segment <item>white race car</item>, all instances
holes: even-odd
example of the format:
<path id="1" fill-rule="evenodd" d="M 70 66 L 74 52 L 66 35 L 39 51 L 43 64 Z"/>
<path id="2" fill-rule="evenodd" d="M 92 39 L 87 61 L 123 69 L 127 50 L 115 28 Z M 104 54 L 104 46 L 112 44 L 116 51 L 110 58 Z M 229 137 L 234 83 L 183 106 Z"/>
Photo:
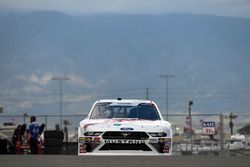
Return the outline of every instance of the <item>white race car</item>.
<path id="1" fill-rule="evenodd" d="M 147 155 L 145 154 L 154 155 L 171 155 L 172 151 L 172 133 L 171 124 L 163 119 L 157 106 L 153 101 L 147 100 L 137 100 L 113 99 L 111 100 L 99 100 L 94 103 L 88 116 L 84 120 L 80 122 L 80 126 L 78 129 L 78 155 Z"/>

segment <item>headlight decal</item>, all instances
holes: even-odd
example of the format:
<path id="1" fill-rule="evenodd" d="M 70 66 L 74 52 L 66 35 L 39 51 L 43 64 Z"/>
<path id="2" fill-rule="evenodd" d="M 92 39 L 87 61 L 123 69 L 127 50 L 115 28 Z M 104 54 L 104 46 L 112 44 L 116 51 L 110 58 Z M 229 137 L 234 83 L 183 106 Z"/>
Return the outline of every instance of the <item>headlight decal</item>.
<path id="1" fill-rule="evenodd" d="M 149 135 L 153 137 L 167 137 L 167 133 L 163 132 L 149 132 Z"/>
<path id="2" fill-rule="evenodd" d="M 84 135 L 87 136 L 99 136 L 104 132 L 85 132 Z"/>

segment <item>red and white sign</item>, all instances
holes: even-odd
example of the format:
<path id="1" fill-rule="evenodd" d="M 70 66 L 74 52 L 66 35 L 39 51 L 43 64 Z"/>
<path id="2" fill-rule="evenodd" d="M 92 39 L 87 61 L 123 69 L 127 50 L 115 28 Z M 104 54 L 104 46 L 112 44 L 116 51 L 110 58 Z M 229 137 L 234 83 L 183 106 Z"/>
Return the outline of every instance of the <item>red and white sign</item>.
<path id="1" fill-rule="evenodd" d="M 215 122 L 202 122 L 202 134 L 205 135 L 214 135 L 215 133 Z"/>

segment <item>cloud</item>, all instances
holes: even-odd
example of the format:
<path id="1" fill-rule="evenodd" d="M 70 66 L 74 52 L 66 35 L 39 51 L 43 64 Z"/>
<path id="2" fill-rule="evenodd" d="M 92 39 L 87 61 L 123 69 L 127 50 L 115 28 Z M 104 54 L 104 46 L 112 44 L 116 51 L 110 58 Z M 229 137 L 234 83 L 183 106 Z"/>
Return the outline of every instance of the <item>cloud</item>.
<path id="1" fill-rule="evenodd" d="M 8 100 L 8 104 L 12 106 L 13 108 L 14 106 L 17 108 L 27 109 L 32 108 L 36 106 L 45 106 L 54 105 L 58 105 L 59 103 L 57 96 L 47 96 L 45 99 L 45 96 L 32 96 L 32 100 L 30 97 L 22 99 L 18 98 L 19 99 Z M 63 98 L 63 104 L 75 104 L 77 103 L 82 104 L 80 103 L 84 104 L 84 102 L 89 101 L 93 99 L 93 95 L 87 95 L 84 94 L 80 95 L 64 95 Z M 4 100 L 3 102 L 5 102 Z"/>
<path id="2" fill-rule="evenodd" d="M 217 90 L 213 90 L 211 91 L 210 91 L 200 97 L 204 98 L 211 98 L 216 96 L 217 94 Z"/>
<path id="3" fill-rule="evenodd" d="M 37 84 L 39 85 L 46 86 L 52 79 L 53 78 L 59 75 L 55 75 L 51 73 L 43 74 L 44 75 L 39 75 L 32 73 L 34 74 L 28 75 L 20 75 L 15 78 L 26 82 L 30 84 Z M 92 86 L 85 78 L 78 76 L 74 74 L 70 74 L 72 75 L 67 75 L 67 78 L 71 81 L 69 82 L 79 86 L 88 88 L 92 88 Z M 31 85 L 30 86 L 30 88 L 35 89 L 35 87 Z"/>
<path id="4" fill-rule="evenodd" d="M 24 101 L 21 101 L 18 105 L 17 103 L 17 107 L 24 108 L 31 108 L 32 107 L 32 103 L 34 102 L 30 101 L 26 101 L 28 100 Z"/>
<path id="5" fill-rule="evenodd" d="M 85 78 L 72 74 L 74 75 L 69 75 L 68 77 L 72 83 L 82 87 L 88 88 L 92 88 L 92 84 L 90 84 Z"/>
<path id="6" fill-rule="evenodd" d="M 26 85 L 21 89 L 26 92 L 39 93 L 44 91 L 44 89 L 39 86 L 33 85 Z"/>
<path id="7" fill-rule="evenodd" d="M 33 73 L 34 74 L 28 75 L 30 76 L 20 75 L 15 78 L 18 79 L 23 80 L 23 81 L 37 84 L 42 85 L 47 85 L 53 76 L 51 73 L 45 74 L 44 75 L 40 77 L 37 75 Z"/>
<path id="8" fill-rule="evenodd" d="M 170 13 L 172 12 L 177 13 L 181 12 L 182 13 L 205 14 L 222 15 L 231 16 L 235 16 L 250 17 L 250 0 L 135 0 L 70 0 L 43 0 L 39 1 L 29 0 L 22 0 L 22 2 L 19 0 L 0 0 L 0 5 L 1 9 L 13 11 L 23 11 L 27 12 L 39 10 L 45 10 L 60 11 L 69 14 L 75 15 L 103 13 L 113 13 L 144 14 L 155 14 Z"/>
<path id="9" fill-rule="evenodd" d="M 70 95 L 72 96 L 65 96 L 64 100 L 65 102 L 74 103 L 82 102 L 90 100 L 92 100 L 93 96 L 94 95 L 72 95 L 74 96 Z"/>

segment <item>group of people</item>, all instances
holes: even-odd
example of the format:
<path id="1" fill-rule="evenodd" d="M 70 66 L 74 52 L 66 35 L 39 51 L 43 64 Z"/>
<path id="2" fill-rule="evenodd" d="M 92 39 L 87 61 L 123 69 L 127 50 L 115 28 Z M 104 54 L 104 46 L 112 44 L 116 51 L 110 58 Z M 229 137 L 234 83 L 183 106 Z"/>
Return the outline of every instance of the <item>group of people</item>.
<path id="1" fill-rule="evenodd" d="M 20 150 L 22 143 L 23 143 L 22 138 L 24 135 L 26 130 L 27 133 L 26 137 L 27 143 L 30 147 L 31 154 L 37 154 L 38 152 L 38 147 L 40 135 L 41 135 L 45 127 L 45 124 L 42 124 L 41 126 L 36 122 L 36 118 L 35 116 L 31 116 L 30 119 L 30 123 L 27 129 L 25 124 L 21 126 L 21 125 L 18 126 L 15 131 L 12 138 L 13 145 L 15 150 Z"/>

